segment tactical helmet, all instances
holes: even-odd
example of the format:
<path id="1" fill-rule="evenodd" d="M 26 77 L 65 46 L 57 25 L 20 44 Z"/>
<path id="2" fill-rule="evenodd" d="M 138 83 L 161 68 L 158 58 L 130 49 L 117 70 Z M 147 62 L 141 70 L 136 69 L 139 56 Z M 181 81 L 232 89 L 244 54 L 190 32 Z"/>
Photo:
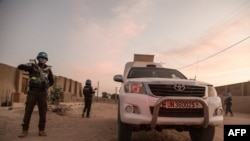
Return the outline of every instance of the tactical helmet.
<path id="1" fill-rule="evenodd" d="M 87 85 L 91 85 L 91 80 L 87 79 L 85 84 Z"/>
<path id="2" fill-rule="evenodd" d="M 48 62 L 48 56 L 46 52 L 39 52 L 37 56 L 37 60 L 39 58 L 45 58 Z"/>

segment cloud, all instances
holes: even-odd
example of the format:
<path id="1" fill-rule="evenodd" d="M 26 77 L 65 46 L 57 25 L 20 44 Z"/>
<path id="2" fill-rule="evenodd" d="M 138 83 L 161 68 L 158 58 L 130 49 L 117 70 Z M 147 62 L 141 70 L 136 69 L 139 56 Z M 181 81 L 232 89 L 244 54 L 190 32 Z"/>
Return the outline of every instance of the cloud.
<path id="1" fill-rule="evenodd" d="M 98 15 L 89 16 L 86 14 L 90 14 L 92 9 L 90 7 L 81 9 L 84 4 L 80 5 L 75 5 L 77 10 L 73 11 L 75 15 L 72 22 L 68 27 L 69 34 L 69 45 L 71 49 L 67 54 L 71 54 L 69 59 L 65 63 L 70 65 L 74 74 L 69 74 L 69 72 L 63 72 L 76 79 L 82 81 L 89 77 L 95 82 L 100 81 L 106 85 L 112 85 L 116 86 L 120 84 L 113 81 L 113 75 L 123 73 L 123 69 L 125 64 L 121 59 L 125 54 L 126 47 L 129 42 L 140 35 L 140 33 L 144 30 L 146 26 L 141 17 L 148 6 L 147 1 L 137 0 L 139 1 L 131 1 L 125 4 L 124 1 L 116 5 L 110 10 L 113 12 L 113 16 L 106 19 L 95 17 Z"/>
<path id="2" fill-rule="evenodd" d="M 147 7 L 146 1 L 131 1 L 125 4 L 121 2 L 119 4 L 112 8 L 113 13 L 113 17 L 108 19 L 110 20 L 104 22 L 96 19 L 99 17 L 90 17 L 86 18 L 86 16 L 78 12 L 92 13 L 85 9 L 81 11 L 77 10 L 78 13 L 74 13 L 79 16 L 73 21 L 75 26 L 71 28 L 70 45 L 77 53 L 81 52 L 83 56 L 85 56 L 91 60 L 97 62 L 104 63 L 108 61 L 112 61 L 115 62 L 120 60 L 112 60 L 112 58 L 119 58 L 120 55 L 124 55 L 124 50 L 126 50 L 126 47 L 131 40 L 139 36 L 141 32 L 145 29 L 146 25 L 138 19 Z M 101 54 L 93 58 L 91 54 L 96 54 Z"/>
<path id="3" fill-rule="evenodd" d="M 174 60 L 178 60 L 179 64 L 175 64 L 175 67 L 180 66 L 184 66 L 190 64 L 208 57 L 225 49 L 247 37 L 250 36 L 250 33 L 245 31 L 250 31 L 250 20 L 246 20 L 246 17 L 241 17 L 235 21 L 224 24 L 221 25 L 211 31 L 210 34 L 205 37 L 200 36 L 202 40 L 194 41 L 193 43 L 176 48 L 170 48 L 166 50 L 161 52 L 160 56 L 166 56 L 167 63 L 171 64 L 171 60 L 174 59 Z M 230 49 L 224 52 L 213 57 L 212 58 L 212 59 L 216 59 L 220 56 L 224 56 L 225 52 L 232 50 Z M 249 44 L 249 40 L 247 40 L 242 43 L 232 48 L 238 48 L 248 42 Z M 247 48 L 243 48 L 239 51 L 245 52 Z M 233 54 L 229 56 L 235 58 L 236 58 L 234 54 Z M 185 60 L 181 61 L 179 61 L 183 59 L 181 58 L 185 58 Z M 219 60 L 218 58 L 218 62 L 220 62 Z M 171 58 L 173 59 L 168 59 Z M 209 58 L 208 61 L 210 60 Z"/>
<path id="4" fill-rule="evenodd" d="M 158 62 L 164 62 L 166 67 L 181 68 L 180 70 L 190 78 L 192 78 L 196 75 L 199 80 L 206 81 L 211 81 L 212 84 L 219 85 L 225 84 L 228 82 L 235 82 L 235 83 L 249 80 L 250 79 L 242 74 L 247 72 L 249 69 L 249 63 L 245 60 L 250 60 L 249 51 L 250 53 L 249 43 L 250 45 L 250 38 L 240 43 L 239 42 L 247 37 L 250 37 L 250 14 L 245 14 L 247 15 L 242 15 L 229 22 L 224 23 L 214 28 L 205 36 L 200 36 L 201 40 L 194 41 L 193 43 L 175 48 L 168 48 L 164 50 L 164 47 L 157 47 L 162 51 L 157 52 L 160 57 L 156 57 L 158 60 Z M 208 57 L 213 55 L 227 48 L 228 49 L 210 58 Z M 200 60 L 206 59 L 205 58 L 209 58 L 208 59 L 196 64 Z"/>

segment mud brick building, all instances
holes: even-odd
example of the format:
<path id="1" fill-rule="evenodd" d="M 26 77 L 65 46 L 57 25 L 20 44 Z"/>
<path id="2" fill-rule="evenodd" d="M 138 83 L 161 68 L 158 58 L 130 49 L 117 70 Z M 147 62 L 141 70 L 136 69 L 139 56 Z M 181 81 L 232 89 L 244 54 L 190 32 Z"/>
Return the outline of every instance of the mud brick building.
<path id="1" fill-rule="evenodd" d="M 2 63 L 0 63 L 0 102 L 12 101 L 15 102 L 24 102 L 26 97 L 26 94 L 28 90 L 28 87 L 29 77 L 27 72 L 19 70 L 15 67 L 10 66 Z M 54 85 L 58 87 L 63 88 L 62 89 L 64 93 L 64 98 L 63 102 L 70 102 L 81 101 L 82 99 L 82 84 L 79 82 L 62 76 L 58 76 L 54 75 L 54 79 L 55 81 Z"/>
<path id="2" fill-rule="evenodd" d="M 222 100 L 226 97 L 227 93 L 227 92 L 231 92 L 233 96 L 233 101 L 232 110 L 238 112 L 245 112 L 250 113 L 250 94 L 250 81 L 246 82 L 231 84 L 222 86 L 218 86 L 217 85 L 216 90 L 219 96 L 221 96 Z"/>

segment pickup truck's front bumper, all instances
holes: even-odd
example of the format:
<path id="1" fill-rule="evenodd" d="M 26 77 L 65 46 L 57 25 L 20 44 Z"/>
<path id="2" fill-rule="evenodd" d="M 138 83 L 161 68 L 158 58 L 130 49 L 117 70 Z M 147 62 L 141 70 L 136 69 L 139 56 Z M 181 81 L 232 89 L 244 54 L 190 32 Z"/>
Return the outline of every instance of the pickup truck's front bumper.
<path id="1" fill-rule="evenodd" d="M 153 130 L 157 125 L 188 125 L 186 126 L 196 125 L 204 127 L 206 127 L 209 125 L 215 126 L 220 124 L 223 123 L 223 111 L 221 101 L 222 100 L 218 97 L 209 97 L 205 98 L 187 97 L 161 97 L 163 98 L 149 96 L 147 95 L 130 94 L 126 94 L 126 96 L 120 96 L 120 113 L 122 122 L 130 124 L 141 125 L 150 125 Z M 174 100 L 183 101 L 188 100 L 195 101 L 201 103 L 204 111 L 204 117 L 160 117 L 158 116 L 160 105 L 161 107 L 162 102 L 166 101 L 167 100 Z M 126 108 L 129 106 L 133 108 L 133 112 L 128 112 Z M 153 113 L 151 113 L 149 107 L 153 107 Z"/>

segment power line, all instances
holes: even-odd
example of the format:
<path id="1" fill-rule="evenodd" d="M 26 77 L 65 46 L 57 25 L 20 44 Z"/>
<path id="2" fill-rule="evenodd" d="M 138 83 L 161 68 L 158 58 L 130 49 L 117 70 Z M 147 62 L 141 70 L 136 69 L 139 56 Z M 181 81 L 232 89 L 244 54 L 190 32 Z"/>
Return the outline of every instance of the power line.
<path id="1" fill-rule="evenodd" d="M 218 30 L 220 30 L 224 30 L 220 28 L 222 27 L 226 27 L 224 26 L 228 25 L 233 22 L 233 20 L 243 9 L 242 7 L 247 6 L 248 6 L 247 2 L 248 4 L 250 1 L 248 0 L 247 0 L 243 2 L 240 6 L 236 8 L 227 15 L 218 23 L 214 25 L 209 29 L 203 33 L 201 39 L 200 37 L 200 42 L 203 41 L 207 40 L 207 38 L 209 38 L 214 31 L 212 30 L 217 30 L 217 31 L 213 34 L 217 34 L 215 33 L 218 32 Z M 218 25 L 223 25 L 219 27 L 218 26 Z M 244 9 L 248 8 L 249 7 L 247 7 Z M 209 34 L 210 32 L 210 36 Z"/>
<path id="2" fill-rule="evenodd" d="M 197 62 L 184 66 L 180 68 L 177 69 L 182 69 L 196 64 L 202 62 L 215 56 L 233 47 L 250 38 L 250 36 L 247 37 L 232 45 L 218 52 L 203 59 L 197 61 Z"/>

